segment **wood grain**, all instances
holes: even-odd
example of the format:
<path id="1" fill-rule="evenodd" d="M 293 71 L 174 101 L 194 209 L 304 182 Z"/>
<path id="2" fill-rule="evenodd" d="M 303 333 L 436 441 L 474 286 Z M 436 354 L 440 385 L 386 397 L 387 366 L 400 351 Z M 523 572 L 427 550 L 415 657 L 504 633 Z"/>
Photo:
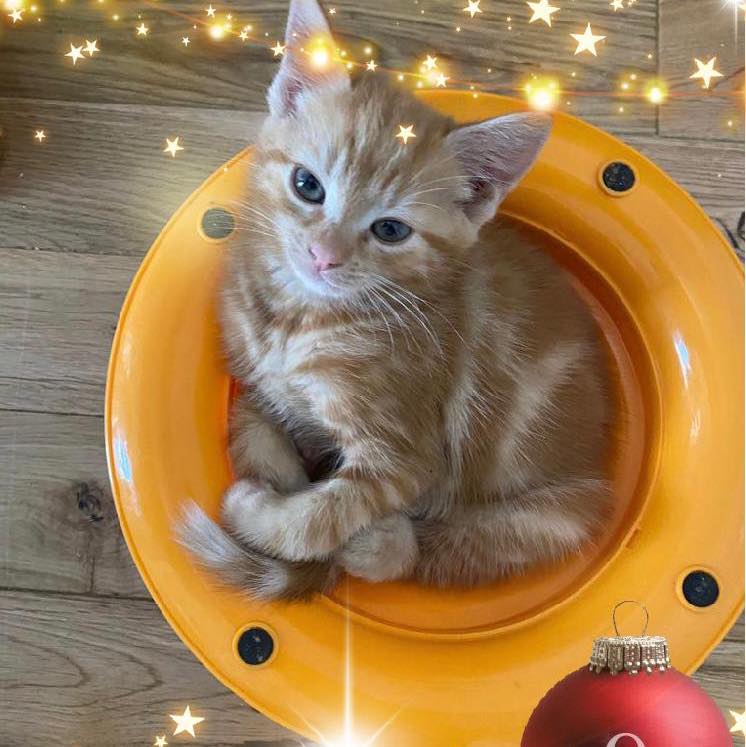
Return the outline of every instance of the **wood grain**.
<path id="1" fill-rule="evenodd" d="M 3 219 L 0 223 L 0 246 L 142 256 L 168 218 L 183 201 L 218 166 L 248 144 L 262 117 L 244 112 L 174 108 L 46 103 L 15 101 L 12 107 L 0 108 L 0 126 L 4 131 L 4 151 L 0 157 L 0 199 L 3 205 Z M 165 138 L 179 135 L 185 150 L 175 159 L 163 153 Z M 49 138 L 41 145 L 32 138 L 36 128 L 44 128 Z"/>
<path id="2" fill-rule="evenodd" d="M 196 727 L 199 745 L 254 747 L 288 747 L 302 744 L 297 736 L 254 711 L 211 676 L 168 627 L 153 602 L 3 591 L 0 595 L 0 669 L 3 689 L 2 736 L 3 747 L 29 747 L 32 743 L 56 747 L 115 747 L 153 744 L 156 735 L 168 734 L 168 742 L 181 743 L 184 735 L 171 739 L 173 724 L 168 714 L 181 713 L 188 703 L 194 715 L 204 716 L 205 722 Z"/>
<path id="3" fill-rule="evenodd" d="M 5 269 L 0 276 L 0 408 L 99 416 L 103 411 L 103 388 L 110 347 L 122 301 L 139 262 L 137 257 L 111 256 L 101 258 L 88 254 L 63 255 L 44 251 L 0 250 L 0 265 Z"/>
<path id="4" fill-rule="evenodd" d="M 0 139 L 0 203 L 2 207 L 0 246 L 142 256 L 170 215 L 212 171 L 252 141 L 263 117 L 260 113 L 175 107 L 144 107 L 24 101 L 9 102 L 6 108 L 0 99 L 0 125 L 5 133 Z M 716 216 L 725 218 L 734 228 L 743 205 L 743 144 L 696 142 L 627 134 L 622 137 L 661 165 Z M 185 150 L 174 159 L 162 152 L 166 138 L 179 135 Z M 41 145 L 33 139 L 34 129 L 44 127 L 49 138 Z"/>
<path id="5" fill-rule="evenodd" d="M 740 3 L 723 2 L 719 0 L 660 0 L 660 57 L 661 75 L 667 82 L 673 96 L 660 110 L 659 126 L 661 135 L 690 137 L 701 140 L 726 139 L 743 142 L 744 134 L 744 12 L 737 7 Z M 696 71 L 695 57 L 706 63 L 712 57 L 717 57 L 716 69 L 723 74 L 722 78 L 713 78 L 709 91 L 702 88 L 702 80 L 692 80 L 689 76 Z M 730 119 L 734 123 L 731 128 L 726 124 Z"/>
<path id="6" fill-rule="evenodd" d="M 115 8 L 121 20 L 112 22 L 110 3 L 97 6 L 55 3 L 44 10 L 43 23 L 28 21 L 10 28 L 0 39 L 0 92 L 7 96 L 38 99 L 142 105 L 151 104 L 257 110 L 264 109 L 264 92 L 278 65 L 268 47 L 283 36 L 287 5 L 285 0 L 258 2 L 237 1 L 230 5 L 235 30 L 250 22 L 254 27 L 255 43 L 243 43 L 233 35 L 219 43 L 211 39 L 203 25 L 207 20 L 202 2 L 139 3 L 134 0 L 118 0 Z M 647 103 L 630 101 L 624 118 L 618 117 L 618 100 L 605 94 L 618 90 L 618 78 L 622 70 L 646 76 L 655 72 L 657 62 L 646 55 L 656 50 L 657 0 L 640 0 L 619 14 L 597 0 L 577 0 L 555 15 L 550 29 L 542 21 L 529 25 L 530 11 L 522 0 L 483 3 L 484 12 L 471 21 L 461 0 L 420 0 L 416 3 L 381 0 L 374 3 L 336 2 L 332 25 L 342 44 L 360 52 L 353 59 L 363 61 L 361 38 L 372 44 L 382 66 L 413 73 L 426 53 L 437 54 L 454 85 L 478 84 L 504 92 L 517 91 L 531 74 L 551 74 L 560 78 L 572 101 L 572 110 L 604 127 L 654 133 L 656 110 Z M 581 33 L 587 22 L 607 37 L 597 56 L 573 54 L 576 46 L 569 33 Z M 73 63 L 64 56 L 71 44 L 93 36 L 99 38 L 100 54 Z M 134 28 L 142 20 L 151 29 L 146 37 L 137 36 Z M 193 41 L 187 49 L 180 42 L 185 34 Z"/>
<path id="7" fill-rule="evenodd" d="M 170 733 L 168 714 L 181 712 L 186 704 L 207 720 L 198 727 L 199 745 L 255 747 L 288 747 L 301 743 L 295 736 L 249 709 L 235 696 L 228 692 L 199 664 L 167 626 L 153 602 L 66 595 L 8 592 L 0 593 L 0 670 L 3 674 L 3 746 L 28 747 L 30 743 L 64 747 L 74 744 L 109 747 L 152 743 L 156 734 Z M 739 621 L 723 644 L 695 676 L 725 712 L 742 708 L 743 694 L 739 679 L 743 666 L 743 620 Z"/>
<path id="8" fill-rule="evenodd" d="M 122 537 L 109 487 L 103 440 L 103 419 L 95 417 L 10 411 L 0 417 L 0 478 L 2 485 L 0 501 L 3 535 L 3 587 L 72 592 L 89 592 L 147 597 L 147 593 L 132 563 Z"/>

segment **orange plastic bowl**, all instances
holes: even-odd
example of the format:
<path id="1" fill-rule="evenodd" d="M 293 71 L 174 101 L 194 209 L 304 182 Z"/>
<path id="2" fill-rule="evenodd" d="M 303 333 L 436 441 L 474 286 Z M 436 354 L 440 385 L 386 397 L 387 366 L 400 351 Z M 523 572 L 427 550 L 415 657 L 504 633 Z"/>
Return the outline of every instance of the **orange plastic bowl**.
<path id="1" fill-rule="evenodd" d="M 556 113 L 553 134 L 536 165 L 502 210 L 524 226 L 571 272 L 602 328 L 616 380 L 617 424 L 611 469 L 619 498 L 617 514 L 605 540 L 583 556 L 512 580 L 469 591 L 427 589 L 404 583 L 373 585 L 346 578 L 332 594 L 301 605 L 261 604 L 216 587 L 174 540 L 173 528 L 185 500 L 194 499 L 215 517 L 231 475 L 225 445 L 230 382 L 221 362 L 214 294 L 225 244 L 233 227 L 230 212 L 243 191 L 252 151 L 244 151 L 213 175 L 176 213 L 148 253 L 125 301 L 111 356 L 106 399 L 106 435 L 110 476 L 124 534 L 144 581 L 173 628 L 215 676 L 262 713 L 314 740 L 365 745 L 420 746 L 516 747 L 533 707 L 552 684 L 587 660 L 591 639 L 609 632 L 610 610 L 619 599 L 641 599 L 653 613 L 656 631 L 669 636 L 675 667 L 690 673 L 730 628 L 743 605 L 743 306 L 743 272 L 733 252 L 696 203 L 648 160 L 616 139 L 570 116 Z M 477 120 L 524 108 L 520 101 L 458 92 L 427 92 L 423 99 L 460 120 Z"/>

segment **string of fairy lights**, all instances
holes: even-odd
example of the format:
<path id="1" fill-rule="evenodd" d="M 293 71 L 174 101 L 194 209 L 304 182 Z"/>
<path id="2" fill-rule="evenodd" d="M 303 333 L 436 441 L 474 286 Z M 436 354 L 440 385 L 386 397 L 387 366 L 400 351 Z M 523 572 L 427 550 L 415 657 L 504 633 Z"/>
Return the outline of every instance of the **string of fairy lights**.
<path id="1" fill-rule="evenodd" d="M 499 87 L 479 84 L 449 76 L 448 71 L 436 55 L 428 53 L 413 71 L 385 67 L 376 60 L 370 45 L 363 48 L 363 59 L 353 60 L 348 51 L 334 46 L 329 38 L 317 38 L 300 50 L 307 55 L 310 66 L 321 69 L 333 64 L 342 64 L 350 70 L 357 68 L 363 74 L 392 74 L 401 82 L 412 82 L 415 88 L 440 88 L 455 87 L 467 90 L 475 97 L 489 90 L 522 95 L 533 109 L 548 111 L 558 108 L 565 92 L 559 80 L 548 76 L 532 75 L 520 86 Z M 268 31 L 260 36 L 252 23 L 240 25 L 231 12 L 218 14 L 218 9 L 209 4 L 200 18 L 170 8 L 153 0 L 143 0 L 143 4 L 154 12 L 171 14 L 189 23 L 185 35 L 180 35 L 177 42 L 188 48 L 195 32 L 205 32 L 214 42 L 234 38 L 241 42 L 264 46 L 272 58 L 279 59 L 287 53 L 287 45 L 281 41 L 271 39 Z M 661 106 L 670 97 L 684 97 L 697 94 L 695 89 L 670 93 L 665 81 L 655 75 L 645 76 L 639 73 L 629 73 L 620 81 L 619 90 L 592 94 L 644 100 L 655 106 Z M 585 26 L 569 34 L 568 51 L 575 57 L 597 58 L 602 54 L 607 37 L 586 21 Z M 712 91 L 713 83 L 726 76 L 717 68 L 717 56 L 713 54 L 703 59 L 694 56 L 689 78 L 694 85 L 715 95 L 734 96 L 729 92 L 723 93 Z M 4 16 L 11 28 L 32 21 L 43 22 L 42 10 L 34 0 L 1 0 L 5 11 Z M 554 21 L 563 10 L 556 0 L 527 0 L 526 20 L 528 24 L 542 23 L 551 29 Z M 63 53 L 73 67 L 84 64 L 102 51 L 97 38 L 69 41 L 69 50 Z M 467 0 L 461 11 L 462 17 L 476 21 L 494 11 L 482 6 L 484 0 Z M 185 149 L 178 137 L 166 137 L 163 153 L 172 158 Z M 615 14 L 630 9 L 638 0 L 609 0 L 608 11 Z M 131 31 L 138 38 L 146 38 L 151 30 L 140 13 Z M 412 125 L 402 123 L 395 135 L 404 144 L 417 135 Z M 739 0 L 723 0 L 733 6 L 734 14 L 746 10 L 746 3 Z M 40 144 L 46 142 L 48 135 L 45 129 L 35 129 L 33 137 Z M 507 15 L 508 30 L 521 21 Z M 337 15 L 336 7 L 328 7 L 329 16 Z M 735 123 L 732 118 L 725 122 L 725 127 L 732 128 Z M 113 12 L 111 18 L 115 21 L 121 20 L 119 12 Z M 618 104 L 618 113 L 625 112 L 625 104 Z M 461 32 L 461 25 L 456 25 L 455 32 Z"/>

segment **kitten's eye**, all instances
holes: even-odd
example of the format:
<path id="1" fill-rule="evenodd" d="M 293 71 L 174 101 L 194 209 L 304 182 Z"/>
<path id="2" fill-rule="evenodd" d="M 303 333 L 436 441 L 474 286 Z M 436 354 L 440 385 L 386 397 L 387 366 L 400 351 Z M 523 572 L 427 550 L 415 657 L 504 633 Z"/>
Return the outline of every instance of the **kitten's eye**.
<path id="1" fill-rule="evenodd" d="M 386 243 L 398 243 L 403 241 L 411 235 L 412 231 L 411 227 L 404 223 L 394 219 L 386 218 L 375 221 L 371 226 L 371 231 L 377 238 Z"/>
<path id="2" fill-rule="evenodd" d="M 325 198 L 325 191 L 321 183 L 316 176 L 304 167 L 299 166 L 293 171 L 292 181 L 293 187 L 297 195 L 302 199 L 308 202 L 319 204 L 323 203 Z"/>

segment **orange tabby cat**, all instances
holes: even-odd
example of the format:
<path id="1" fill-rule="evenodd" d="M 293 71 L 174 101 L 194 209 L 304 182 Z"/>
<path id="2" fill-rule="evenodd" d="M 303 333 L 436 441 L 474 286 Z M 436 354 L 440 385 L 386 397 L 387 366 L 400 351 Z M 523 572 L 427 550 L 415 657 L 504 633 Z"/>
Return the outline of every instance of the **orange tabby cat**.
<path id="1" fill-rule="evenodd" d="M 364 74 L 355 83 L 334 63 L 318 70 L 309 62 L 308 47 L 330 38 L 325 16 L 315 0 L 292 0 L 287 32 L 287 51 L 269 93 L 270 113 L 257 141 L 248 191 L 241 209 L 243 232 L 231 252 L 222 290 L 222 325 L 230 371 L 245 385 L 231 418 L 231 453 L 238 480 L 224 495 L 222 528 L 193 505 L 186 512 L 181 541 L 223 580 L 264 598 L 302 598 L 331 586 L 341 570 L 374 581 L 408 578 L 435 585 L 475 585 L 575 552 L 602 526 L 610 501 L 603 469 L 607 413 L 604 364 L 594 323 L 559 268 L 519 235 L 492 222 L 498 204 L 529 169 L 548 136 L 551 118 L 531 112 L 460 127 L 377 74 Z M 400 125 L 413 126 L 411 139 L 397 137 Z"/>

